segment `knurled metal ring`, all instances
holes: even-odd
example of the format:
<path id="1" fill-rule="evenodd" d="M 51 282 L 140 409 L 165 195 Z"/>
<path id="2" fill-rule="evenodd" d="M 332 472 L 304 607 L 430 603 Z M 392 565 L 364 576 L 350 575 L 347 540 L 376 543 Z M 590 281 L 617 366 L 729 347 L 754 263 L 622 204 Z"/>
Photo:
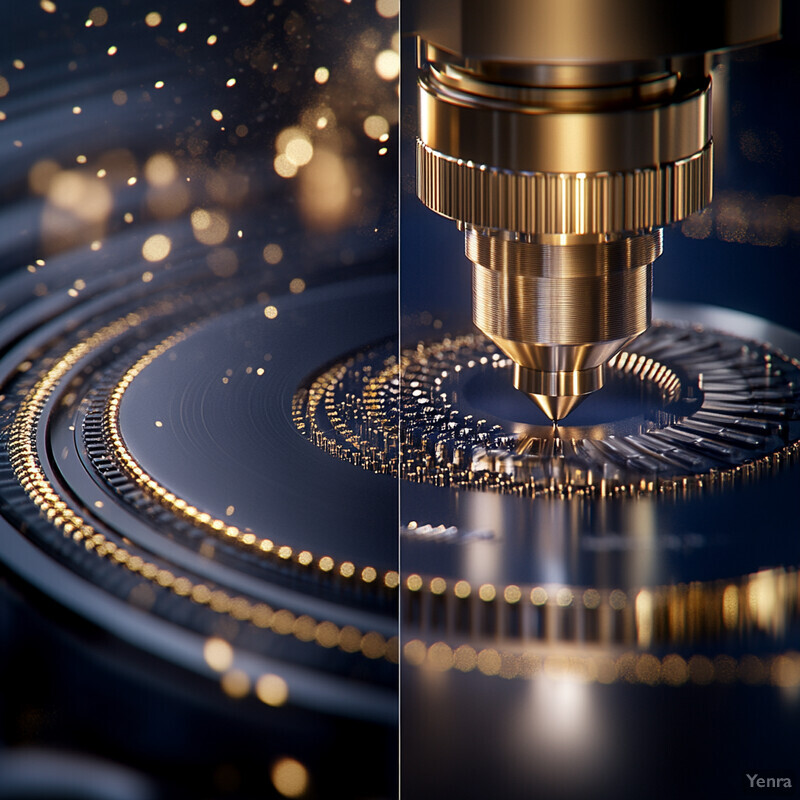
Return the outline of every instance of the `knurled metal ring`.
<path id="1" fill-rule="evenodd" d="M 681 220 L 709 204 L 712 196 L 712 141 L 697 153 L 679 161 L 623 172 L 575 173 L 554 173 L 511 171 L 452 157 L 432 149 L 417 139 L 417 193 L 420 200 L 432 210 L 446 217 L 479 227 L 515 231 L 527 234 L 604 234 L 610 232 L 647 230 Z"/>

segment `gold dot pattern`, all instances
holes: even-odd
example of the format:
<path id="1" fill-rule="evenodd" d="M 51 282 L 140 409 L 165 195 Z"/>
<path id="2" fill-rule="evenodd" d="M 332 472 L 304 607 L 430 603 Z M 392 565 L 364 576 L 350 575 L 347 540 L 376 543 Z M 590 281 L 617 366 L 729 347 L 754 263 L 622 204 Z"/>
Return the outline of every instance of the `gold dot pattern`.
<path id="1" fill-rule="evenodd" d="M 601 644 L 621 643 L 644 648 L 687 645 L 701 641 L 708 643 L 757 634 L 781 636 L 800 620 L 800 573 L 794 566 L 762 570 L 732 579 L 701 581 L 641 588 L 631 591 L 576 586 L 471 584 L 467 581 L 409 574 L 406 578 L 402 600 L 404 617 L 410 630 L 437 632 L 446 636 L 458 636 L 458 618 L 470 615 L 472 636 L 475 640 L 542 641 L 546 630 L 557 630 L 565 623 L 580 631 L 593 630 L 591 641 Z M 491 604 L 497 607 L 487 623 L 481 608 Z M 546 616 L 547 622 L 540 634 L 537 614 Z"/>
<path id="2" fill-rule="evenodd" d="M 188 336 L 190 331 L 186 330 L 169 337 L 150 350 L 129 369 L 110 393 L 104 416 L 105 435 L 112 454 L 132 480 L 152 498 L 178 516 L 187 519 L 194 525 L 215 536 L 239 543 L 263 556 L 275 557 L 324 574 L 335 574 L 367 585 L 395 589 L 398 584 L 397 573 L 392 570 L 385 572 L 378 581 L 378 570 L 368 565 L 357 569 L 351 561 L 345 560 L 338 563 L 328 555 L 316 556 L 307 550 L 276 543 L 271 539 L 240 529 L 197 508 L 167 489 L 142 469 L 127 447 L 121 434 L 119 420 L 120 405 L 126 391 L 136 377 L 150 364 Z"/>
<path id="3" fill-rule="evenodd" d="M 545 678 L 599 684 L 625 683 L 652 686 L 662 685 L 674 687 L 719 684 L 771 685 L 783 688 L 800 687 L 800 653 L 795 651 L 763 656 L 747 654 L 737 658 L 724 654 L 713 657 L 697 654 L 686 657 L 674 652 L 660 658 L 652 654 L 630 651 L 619 655 L 607 654 L 580 655 L 561 653 L 546 654 L 508 651 L 491 647 L 480 649 L 468 644 L 454 646 L 440 640 L 430 645 L 419 639 L 412 639 L 403 645 L 403 659 L 409 665 L 434 672 L 456 671 L 466 673 L 477 671 L 486 676 L 509 680 Z"/>
<path id="4" fill-rule="evenodd" d="M 9 442 L 10 462 L 20 485 L 45 518 L 67 537 L 96 555 L 172 592 L 214 611 L 274 632 L 325 647 L 337 647 L 345 652 L 360 653 L 370 659 L 383 658 L 396 664 L 398 657 L 398 637 L 387 638 L 376 632 L 362 633 L 352 626 L 339 626 L 329 621 L 317 621 L 306 615 L 297 616 L 287 609 L 275 610 L 263 603 L 254 603 L 243 597 L 232 596 L 223 590 L 196 583 L 136 554 L 112 541 L 88 522 L 57 493 L 42 469 L 36 451 L 36 432 L 45 405 L 66 375 L 101 347 L 119 339 L 149 318 L 169 312 L 173 308 L 166 302 L 128 315 L 109 324 L 74 346 L 45 371 L 21 403 L 11 427 Z M 203 518 L 202 523 L 214 525 L 212 520 Z"/>

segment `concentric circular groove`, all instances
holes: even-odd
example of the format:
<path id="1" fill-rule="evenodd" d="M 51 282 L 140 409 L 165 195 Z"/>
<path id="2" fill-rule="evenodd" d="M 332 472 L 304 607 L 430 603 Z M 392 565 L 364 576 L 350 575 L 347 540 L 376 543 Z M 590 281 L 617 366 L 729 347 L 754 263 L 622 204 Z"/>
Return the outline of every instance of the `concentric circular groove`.
<path id="1" fill-rule="evenodd" d="M 362 633 L 349 624 L 341 627 L 330 621 L 317 621 L 306 615 L 297 617 L 288 609 L 275 610 L 263 603 L 253 603 L 243 597 L 233 597 L 221 589 L 213 590 L 184 576 L 180 576 L 132 552 L 132 548 L 118 545 L 97 529 L 63 497 L 58 494 L 44 473 L 37 454 L 37 438 L 42 412 L 50 396 L 59 389 L 66 376 L 97 351 L 121 339 L 134 328 L 151 318 L 172 310 L 171 304 L 163 303 L 127 315 L 105 326 L 71 348 L 42 374 L 21 404 L 12 424 L 9 439 L 9 457 L 15 475 L 26 494 L 51 524 L 62 531 L 65 536 L 94 554 L 139 575 L 178 596 L 185 597 L 218 613 L 306 642 L 314 642 L 324 647 L 338 647 L 347 652 L 359 652 L 369 658 L 383 658 L 396 662 L 396 637 L 388 640 L 377 632 Z"/>

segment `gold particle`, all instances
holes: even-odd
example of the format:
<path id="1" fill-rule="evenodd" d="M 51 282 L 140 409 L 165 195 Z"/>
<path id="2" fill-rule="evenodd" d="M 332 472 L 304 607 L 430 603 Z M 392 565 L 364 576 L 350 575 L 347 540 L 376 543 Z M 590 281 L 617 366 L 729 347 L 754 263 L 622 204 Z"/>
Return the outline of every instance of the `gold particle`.
<path id="1" fill-rule="evenodd" d="M 147 160 L 144 167 L 144 175 L 149 184 L 158 187 L 164 187 L 173 183 L 178 176 L 178 171 L 174 160 L 169 154 L 163 153 L 156 153 Z"/>
<path id="2" fill-rule="evenodd" d="M 233 661 L 233 650 L 230 644 L 226 641 L 217 637 L 210 637 L 204 644 L 203 653 L 206 663 L 214 670 L 218 672 L 224 672 L 231 668 Z"/>
<path id="3" fill-rule="evenodd" d="M 495 587 L 491 584 L 483 584 L 479 590 L 479 596 L 482 601 L 486 602 L 490 602 L 494 600 L 496 596 L 496 592 Z"/>
<path id="4" fill-rule="evenodd" d="M 188 27 L 187 22 L 183 22 L 179 24 L 177 28 L 178 32 L 182 33 L 186 31 Z"/>
<path id="5" fill-rule="evenodd" d="M 294 278 L 290 283 L 289 288 L 291 293 L 296 294 L 302 293 L 306 287 L 305 281 L 301 278 Z"/>
<path id="6" fill-rule="evenodd" d="M 309 781 L 307 769 L 299 762 L 285 756 L 274 763 L 270 773 L 272 782 L 279 794 L 289 798 L 298 798 L 305 794 Z M 240 0 L 240 3 L 248 4 L 253 0 Z"/>
<path id="7" fill-rule="evenodd" d="M 291 163 L 297 167 L 303 166 L 309 163 L 313 156 L 313 146 L 306 136 L 299 136 L 290 140 L 287 144 L 285 150 L 285 156 Z"/>
<path id="8" fill-rule="evenodd" d="M 316 123 L 316 127 L 321 130 L 327 126 L 328 122 L 327 118 L 324 116 L 322 116 L 317 119 Z"/>
<path id="9" fill-rule="evenodd" d="M 159 89 L 163 88 L 165 84 L 163 80 L 159 80 L 154 83 L 154 88 Z"/>
<path id="10" fill-rule="evenodd" d="M 103 168 L 102 168 L 98 170 L 96 174 L 98 178 L 105 178 L 107 174 L 107 171 Z"/>
<path id="11" fill-rule="evenodd" d="M 416 574 L 412 574 L 407 578 L 406 583 L 408 589 L 415 592 L 421 590 L 423 583 L 422 578 Z"/>
<path id="12" fill-rule="evenodd" d="M 118 51 L 118 49 L 116 45 L 112 45 L 107 49 L 107 53 L 110 57 L 111 56 L 115 55 Z"/>
<path id="13" fill-rule="evenodd" d="M 393 18 L 399 14 L 399 7 L 400 3 L 399 0 L 376 0 L 375 7 L 377 12 L 381 17 L 388 18 Z"/>
<path id="14" fill-rule="evenodd" d="M 0 111 L 0 121 L 5 121 L 7 118 L 6 112 Z"/>
<path id="15" fill-rule="evenodd" d="M 544 605 L 547 601 L 548 597 L 546 590 L 540 587 L 535 587 L 531 592 L 531 602 L 535 605 L 540 606 Z"/>
<path id="16" fill-rule="evenodd" d="M 8 94 L 10 87 L 8 82 L 6 78 L 0 75 L 0 97 L 4 97 Z"/>
<path id="17" fill-rule="evenodd" d="M 464 580 L 459 580 L 455 585 L 454 589 L 454 593 L 458 598 L 462 599 L 466 599 L 470 595 L 471 591 L 471 587 L 469 583 Z"/>
<path id="18" fill-rule="evenodd" d="M 328 68 L 324 67 L 319 67 L 315 70 L 314 77 L 315 81 L 319 84 L 324 84 L 328 81 L 330 74 Z"/>
<path id="19" fill-rule="evenodd" d="M 475 650 L 468 645 L 460 645 L 454 653 L 454 664 L 455 668 L 463 672 L 468 672 L 474 669 L 477 665 L 477 654 Z"/>
<path id="20" fill-rule="evenodd" d="M 239 0 L 240 5 L 247 7 L 252 6 L 255 2 L 255 0 Z"/>
<path id="21" fill-rule="evenodd" d="M 132 223 L 134 219 L 134 215 L 130 212 L 126 212 L 123 217 L 124 221 L 127 223 Z"/>
<path id="22" fill-rule="evenodd" d="M 387 572 L 384 578 L 384 585 L 390 588 L 398 588 L 400 579 L 398 572 L 394 570 Z"/>
<path id="23" fill-rule="evenodd" d="M 283 250 L 278 244 L 270 243 L 263 248 L 263 255 L 264 261 L 270 264 L 277 264 L 282 260 L 283 254 Z"/>
<path id="24" fill-rule="evenodd" d="M 355 568 L 352 562 L 346 561 L 340 565 L 339 571 L 341 576 L 348 578 L 352 577 L 355 571 Z"/>
<path id="25" fill-rule="evenodd" d="M 112 101 L 116 106 L 121 106 L 126 104 L 128 99 L 127 93 L 123 90 L 116 90 L 112 95 Z"/>
<path id="26" fill-rule="evenodd" d="M 676 654 L 671 654 L 664 657 L 662 664 L 660 676 L 662 681 L 673 686 L 678 686 L 686 682 L 688 675 L 688 668 L 686 663 L 682 657 Z"/>
<path id="27" fill-rule="evenodd" d="M 143 283 L 148 283 L 152 281 L 154 276 L 153 277 L 153 273 L 149 271 L 145 271 L 144 273 L 143 271 L 141 278 Z"/>
<path id="28" fill-rule="evenodd" d="M 429 648 L 427 655 L 427 664 L 433 669 L 437 671 L 445 671 L 451 668 L 454 662 L 454 657 L 452 649 L 444 642 L 437 642 Z"/>
<path id="29" fill-rule="evenodd" d="M 278 316 L 278 311 L 276 307 L 271 305 L 265 307 L 264 312 L 265 317 L 269 319 L 274 319 Z"/>
<path id="30" fill-rule="evenodd" d="M 566 587 L 561 587 L 556 594 L 556 601 L 559 606 L 563 607 L 567 607 L 571 605 L 574 599 L 572 591 Z"/>
<path id="31" fill-rule="evenodd" d="M 99 240 L 94 240 L 90 245 L 90 249 L 93 251 L 99 251 L 102 247 L 102 242 Z"/>
<path id="32" fill-rule="evenodd" d="M 334 565 L 334 561 L 330 556 L 325 556 L 320 559 L 319 564 L 320 569 L 325 572 L 329 572 L 333 569 Z"/>
<path id="33" fill-rule="evenodd" d="M 235 507 L 233 505 L 229 505 L 226 509 L 226 516 L 231 516 L 233 515 L 235 511 Z"/>
<path id="34" fill-rule="evenodd" d="M 394 80 L 398 77 L 400 65 L 399 54 L 392 50 L 382 50 L 376 57 L 374 62 L 375 70 L 380 78 L 387 81 Z"/>
<path id="35" fill-rule="evenodd" d="M 76 115 L 77 115 L 81 114 L 82 110 L 80 106 L 74 106 L 72 109 L 72 113 Z"/>
<path id="36" fill-rule="evenodd" d="M 207 38 L 206 42 L 208 46 L 214 45 L 218 40 L 218 38 L 214 33 Z"/>
<path id="37" fill-rule="evenodd" d="M 478 669 L 484 674 L 488 676 L 499 674 L 502 663 L 502 659 L 499 653 L 493 649 L 485 649 L 478 653 L 477 660 Z"/>
<path id="38" fill-rule="evenodd" d="M 56 4 L 50 0 L 40 0 L 40 5 L 41 9 L 48 13 L 54 13 L 57 9 Z"/>
<path id="39" fill-rule="evenodd" d="M 202 208 L 198 208 L 191 212 L 190 218 L 194 236 L 200 243 L 211 246 L 221 244 L 227 237 L 230 229 L 228 220 L 220 211 L 209 211 Z"/>
<path id="40" fill-rule="evenodd" d="M 624 609 L 627 603 L 627 596 L 622 590 L 616 589 L 609 595 L 609 603 L 612 608 L 617 611 Z"/>
<path id="41" fill-rule="evenodd" d="M 236 84 L 236 79 L 234 78 L 229 78 L 226 82 L 226 86 L 229 88 L 235 86 Z"/>
<path id="42" fill-rule="evenodd" d="M 446 590 L 447 586 L 446 582 L 442 577 L 436 577 L 431 580 L 430 585 L 430 590 L 432 594 L 437 595 L 442 595 Z"/>
<path id="43" fill-rule="evenodd" d="M 156 27 L 161 24 L 162 20 L 161 15 L 157 12 L 149 12 L 145 17 L 145 22 L 147 26 L 152 27 Z"/>
<path id="44" fill-rule="evenodd" d="M 285 154 L 278 154 L 273 161 L 273 166 L 276 173 L 283 178 L 290 178 L 297 174 L 297 166 L 292 162 L 291 162 Z"/>
<path id="45" fill-rule="evenodd" d="M 216 121 L 220 121 L 223 119 L 223 115 L 221 111 L 220 110 L 215 108 L 210 113 L 212 118 Z"/>
<path id="46" fill-rule="evenodd" d="M 103 503 L 101 500 L 98 500 L 94 502 L 94 506 L 97 508 L 102 508 L 104 504 Z"/>
<path id="47" fill-rule="evenodd" d="M 363 124 L 363 130 L 369 137 L 377 140 L 389 132 L 389 126 L 388 122 L 382 115 L 371 115 L 366 118 Z"/>
<path id="48" fill-rule="evenodd" d="M 159 420 L 156 420 L 155 422 L 155 426 L 159 428 L 163 427 L 163 422 Z"/>
<path id="49" fill-rule="evenodd" d="M 25 68 L 25 66 L 24 62 L 20 59 L 15 59 L 12 63 L 13 63 L 13 65 L 16 69 L 21 70 Z"/>
<path id="50" fill-rule="evenodd" d="M 98 6 L 95 7 L 89 12 L 88 19 L 94 25 L 100 27 L 104 26 L 108 21 L 108 12 L 102 7 Z"/>
<path id="51" fill-rule="evenodd" d="M 366 583 L 370 583 L 374 582 L 377 577 L 377 572 L 373 567 L 369 566 L 363 569 L 361 575 L 362 580 Z"/>
<path id="52" fill-rule="evenodd" d="M 257 375 L 261 376 L 264 375 L 265 371 L 263 367 L 259 367 L 256 371 Z"/>
<path id="53" fill-rule="evenodd" d="M 289 696 L 288 686 L 285 680 L 279 676 L 274 674 L 265 674 L 260 677 L 256 683 L 255 691 L 258 698 L 264 703 L 269 706 L 278 707 L 285 704 Z"/>
<path id="54" fill-rule="evenodd" d="M 248 694 L 250 687 L 250 680 L 247 674 L 243 670 L 235 669 L 226 672 L 222 677 L 220 683 L 225 694 L 232 698 L 237 699 L 244 697 Z"/>
<path id="55" fill-rule="evenodd" d="M 80 164 L 85 164 L 87 161 L 87 157 L 84 155 L 78 155 L 76 158 L 76 162 Z"/>
<path id="56" fill-rule="evenodd" d="M 387 154 L 388 150 L 386 147 L 383 147 L 378 150 L 378 154 L 379 156 L 383 156 Z"/>
<path id="57" fill-rule="evenodd" d="M 403 653 L 406 660 L 411 664 L 415 666 L 418 666 L 422 664 L 426 656 L 427 650 L 423 642 L 417 640 L 413 640 L 403 645 Z"/>
<path id="58" fill-rule="evenodd" d="M 137 182 L 137 178 L 134 176 L 132 176 L 128 178 L 127 183 L 129 186 L 134 186 Z"/>
<path id="59" fill-rule="evenodd" d="M 171 239 L 167 236 L 163 234 L 154 234 L 145 241 L 142 247 L 142 254 L 145 260 L 152 262 L 160 261 L 164 259 L 169 255 L 172 245 Z"/>
<path id="60" fill-rule="evenodd" d="M 514 585 L 510 585 L 505 588 L 504 593 L 504 598 L 507 603 L 512 604 L 517 603 L 521 599 L 522 595 L 521 591 L 518 586 Z"/>
<path id="61" fill-rule="evenodd" d="M 600 593 L 595 589 L 588 589 L 584 592 L 583 599 L 583 603 L 587 609 L 596 609 L 600 605 L 601 599 Z"/>

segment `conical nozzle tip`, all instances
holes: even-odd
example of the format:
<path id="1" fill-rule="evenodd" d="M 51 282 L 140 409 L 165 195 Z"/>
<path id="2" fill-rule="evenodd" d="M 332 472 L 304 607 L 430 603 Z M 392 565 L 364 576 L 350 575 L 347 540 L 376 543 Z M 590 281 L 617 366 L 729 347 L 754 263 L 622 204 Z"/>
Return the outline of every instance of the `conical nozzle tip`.
<path id="1" fill-rule="evenodd" d="M 552 422 L 556 425 L 563 420 L 584 400 L 587 395 L 574 395 L 554 396 L 538 394 L 529 394 L 528 396 L 533 400 Z"/>

